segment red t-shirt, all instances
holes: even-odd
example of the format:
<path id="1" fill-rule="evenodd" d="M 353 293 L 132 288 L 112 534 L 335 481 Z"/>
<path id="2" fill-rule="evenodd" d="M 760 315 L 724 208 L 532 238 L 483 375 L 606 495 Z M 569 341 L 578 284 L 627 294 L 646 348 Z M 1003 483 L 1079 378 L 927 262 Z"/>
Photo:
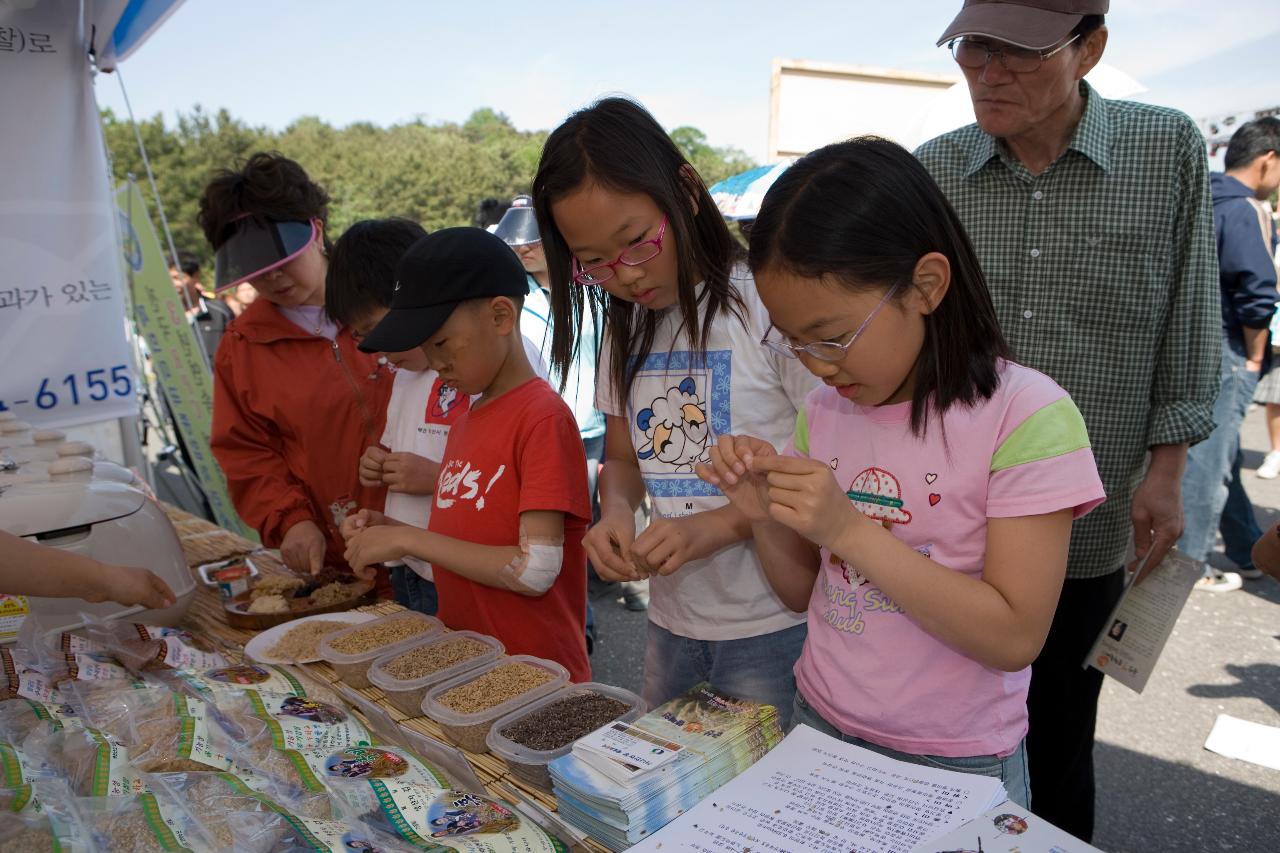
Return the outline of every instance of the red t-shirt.
<path id="1" fill-rule="evenodd" d="M 564 513 L 564 556 L 561 572 L 550 590 L 535 598 L 473 582 L 434 562 L 440 617 L 449 628 L 471 630 L 498 637 L 512 654 L 531 654 L 564 664 L 574 682 L 591 680 L 585 642 L 586 556 L 581 542 L 590 519 L 585 453 L 572 411 L 543 379 L 532 379 L 482 407 L 465 412 L 451 430 L 444 453 L 428 530 L 467 542 L 496 546 L 517 545 L 522 511 L 558 511 Z"/>

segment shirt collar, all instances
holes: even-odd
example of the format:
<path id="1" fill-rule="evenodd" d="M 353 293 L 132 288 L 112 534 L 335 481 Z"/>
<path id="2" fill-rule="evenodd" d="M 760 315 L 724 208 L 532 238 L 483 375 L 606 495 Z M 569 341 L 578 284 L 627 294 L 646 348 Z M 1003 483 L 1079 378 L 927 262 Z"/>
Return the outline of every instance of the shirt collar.
<path id="1" fill-rule="evenodd" d="M 1080 90 L 1085 102 L 1083 114 L 1068 145 L 1068 150 L 1076 150 L 1093 162 L 1106 173 L 1110 173 L 1110 124 L 1105 101 L 1087 82 L 1081 79 Z M 977 141 L 973 148 L 965 174 L 966 178 L 971 177 L 993 159 L 1001 156 L 1001 149 L 996 138 L 979 129 Z"/>

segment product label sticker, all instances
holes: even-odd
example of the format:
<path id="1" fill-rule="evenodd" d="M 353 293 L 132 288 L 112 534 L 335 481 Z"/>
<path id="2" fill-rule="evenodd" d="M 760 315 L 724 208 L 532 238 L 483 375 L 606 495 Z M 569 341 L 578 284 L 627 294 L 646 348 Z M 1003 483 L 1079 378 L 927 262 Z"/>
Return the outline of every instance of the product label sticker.
<path id="1" fill-rule="evenodd" d="M 370 734 L 359 722 L 342 709 L 323 702 L 298 696 L 249 690 L 245 695 L 254 708 L 255 715 L 266 722 L 272 734 L 273 745 L 278 749 L 310 750 L 315 749 L 338 749 L 353 746 L 369 746 L 372 741 Z"/>
<path id="2" fill-rule="evenodd" d="M 531 851 L 554 853 L 564 849 L 539 828 L 522 820 L 512 809 L 488 798 L 473 793 L 398 782 L 374 781 L 370 783 L 382 817 L 400 837 L 421 849 L 436 850 L 442 848 L 478 853 L 525 853 Z"/>
<path id="3" fill-rule="evenodd" d="M 0 595 L 0 643 L 16 640 L 23 623 L 30 612 L 28 597 L 22 596 Z"/>

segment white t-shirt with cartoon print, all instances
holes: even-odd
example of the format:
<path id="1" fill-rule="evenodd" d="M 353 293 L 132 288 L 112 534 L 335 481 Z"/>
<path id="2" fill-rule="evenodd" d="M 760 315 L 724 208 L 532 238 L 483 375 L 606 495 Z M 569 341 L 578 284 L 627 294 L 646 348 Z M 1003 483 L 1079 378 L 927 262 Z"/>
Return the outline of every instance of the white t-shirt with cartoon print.
<path id="1" fill-rule="evenodd" d="M 694 465 L 704 460 L 721 434 L 745 434 L 765 439 L 781 449 L 790 439 L 797 411 L 818 380 L 797 360 L 780 356 L 760 345 L 770 321 L 749 272 L 738 268 L 732 278 L 746 308 L 742 320 L 726 311 L 717 315 L 704 356 L 690 351 L 687 334 L 679 331 L 681 320 L 678 305 L 663 310 L 650 353 L 639 365 L 625 407 L 617 398 L 604 354 L 597 380 L 597 408 L 607 415 L 623 417 L 628 424 L 639 467 L 655 512 L 664 517 L 678 517 L 718 508 L 729 503 L 719 490 L 696 477 Z M 659 626 L 680 636 L 709 641 L 740 639 L 775 632 L 802 623 L 805 619 L 782 604 L 768 583 L 751 541 L 731 544 L 710 557 L 686 564 L 670 576 L 651 578 L 649 618 Z M 607 355 L 610 344 L 607 335 L 600 352 Z"/>

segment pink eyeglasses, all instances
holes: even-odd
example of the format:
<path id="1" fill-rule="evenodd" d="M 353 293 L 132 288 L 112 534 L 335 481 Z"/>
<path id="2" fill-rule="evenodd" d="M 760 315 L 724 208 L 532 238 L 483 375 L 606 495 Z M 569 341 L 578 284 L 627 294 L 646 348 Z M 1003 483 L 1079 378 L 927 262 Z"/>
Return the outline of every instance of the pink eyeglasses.
<path id="1" fill-rule="evenodd" d="M 657 235 L 654 239 L 641 242 L 627 248 L 612 262 L 598 265 L 583 269 L 576 256 L 573 260 L 573 280 L 582 286 L 598 286 L 614 277 L 617 265 L 636 266 L 644 264 L 660 254 L 668 218 L 664 216 Z"/>

